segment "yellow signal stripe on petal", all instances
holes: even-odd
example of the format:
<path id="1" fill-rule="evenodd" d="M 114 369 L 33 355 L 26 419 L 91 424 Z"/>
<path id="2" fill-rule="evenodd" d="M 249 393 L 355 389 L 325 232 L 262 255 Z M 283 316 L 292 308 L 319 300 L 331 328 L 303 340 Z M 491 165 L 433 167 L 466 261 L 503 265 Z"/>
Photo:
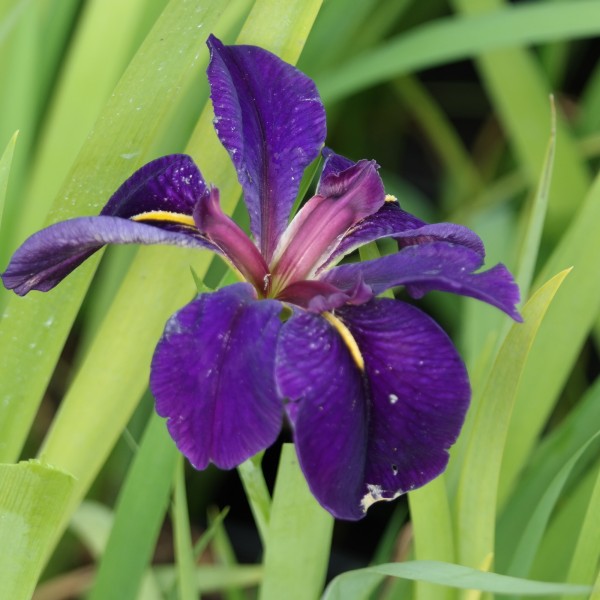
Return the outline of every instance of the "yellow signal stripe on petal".
<path id="1" fill-rule="evenodd" d="M 364 371 L 365 367 L 364 364 L 364 360 L 356 341 L 347 327 L 347 326 L 330 312 L 325 312 L 321 315 L 335 328 L 342 338 L 348 349 L 354 361 L 360 370 Z"/>
<path id="2" fill-rule="evenodd" d="M 136 221 L 165 221 L 179 224 L 187 226 L 196 227 L 194 220 L 192 216 L 174 212 L 166 211 L 148 211 L 131 217 L 131 220 Z"/>
<path id="3" fill-rule="evenodd" d="M 386 194 L 385 198 L 385 202 L 397 202 L 397 197 L 394 197 L 396 196 L 390 194 Z"/>

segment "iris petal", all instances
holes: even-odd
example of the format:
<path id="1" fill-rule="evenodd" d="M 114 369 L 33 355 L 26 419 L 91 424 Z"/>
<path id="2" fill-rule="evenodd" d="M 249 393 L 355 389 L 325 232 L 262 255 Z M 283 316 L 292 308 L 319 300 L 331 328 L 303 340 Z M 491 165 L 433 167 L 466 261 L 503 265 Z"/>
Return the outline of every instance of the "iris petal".
<path id="1" fill-rule="evenodd" d="M 205 196 L 198 202 L 194 211 L 194 219 L 198 228 L 204 234 L 222 250 L 225 255 L 246 279 L 254 284 L 257 289 L 266 292 L 269 280 L 267 265 L 254 244 L 237 223 L 227 215 L 224 214 L 220 206 L 218 190 L 213 188 L 209 194 Z"/>
<path id="2" fill-rule="evenodd" d="M 113 195 L 101 212 L 102 215 L 130 218 L 140 214 L 156 211 L 161 211 L 191 215 L 198 200 L 208 193 L 208 189 L 197 166 L 189 156 L 180 154 L 175 154 L 158 158 L 143 166 L 124 182 Z"/>
<path id="3" fill-rule="evenodd" d="M 356 307 L 344 307 L 335 312 L 337 318 L 346 326 L 360 352 L 363 372 L 339 333 L 322 317 L 305 313 L 296 314 L 282 328 L 276 361 L 276 377 L 281 393 L 288 399 L 287 410 L 293 425 L 299 460 L 312 492 L 322 505 L 339 518 L 360 519 L 373 501 L 393 499 L 402 493 L 425 484 L 444 470 L 448 459 L 448 449 L 458 436 L 470 398 L 470 390 L 464 365 L 446 334 L 428 317 L 416 308 L 398 301 L 381 299 Z"/>
<path id="4" fill-rule="evenodd" d="M 280 302 L 269 300 L 257 301 L 252 285 L 240 282 L 210 294 L 203 294 L 178 312 L 169 320 L 153 357 L 150 382 L 158 414 L 168 418 L 168 429 L 180 450 L 196 468 L 203 469 L 211 462 L 224 469 L 232 468 L 273 443 L 281 428 L 282 408 L 275 388 L 274 375 L 276 341 L 281 324 L 279 317 L 282 308 Z"/>
<path id="5" fill-rule="evenodd" d="M 215 128 L 222 143 L 229 153 L 244 191 L 244 197 L 250 216 L 251 230 L 268 264 L 281 233 L 285 229 L 293 203 L 297 194 L 303 171 L 318 154 L 326 135 L 324 109 L 314 83 L 305 75 L 266 50 L 251 46 L 225 46 L 212 35 L 208 40 L 211 56 L 208 73 L 215 116 Z"/>
<path id="6" fill-rule="evenodd" d="M 282 236 L 274 260 L 273 273 L 278 282 L 285 284 L 307 278 L 311 278 L 343 234 L 360 220 L 376 212 L 383 205 L 385 196 L 382 182 L 374 162 L 364 160 L 339 173 L 331 174 L 320 187 L 324 195 L 317 195 L 310 199 L 293 220 Z"/>
<path id="7" fill-rule="evenodd" d="M 299 461 L 311 490 L 320 503 L 336 517 L 346 519 L 359 519 L 363 514 L 359 504 L 363 493 L 363 478 L 367 445 L 368 408 L 364 400 L 362 376 L 341 338 L 330 324 L 319 315 L 299 312 L 287 322 L 282 329 L 277 353 L 276 376 L 281 393 L 288 399 L 287 412 L 294 427 L 294 435 Z"/>
<path id="8" fill-rule="evenodd" d="M 47 291 L 53 288 L 85 260 L 106 244 L 162 244 L 203 248 L 221 252 L 194 229 L 187 228 L 187 232 L 172 231 L 119 217 L 105 216 L 83 217 L 57 223 L 36 233 L 25 241 L 14 254 L 2 278 L 5 287 L 12 289 L 19 295 L 24 295 L 32 290 Z"/>
<path id="9" fill-rule="evenodd" d="M 470 388 L 465 367 L 453 344 L 445 333 L 433 320 L 416 308 L 402 302 L 388 299 L 380 299 L 358 307 L 345 307 L 335 313 L 349 329 L 361 351 L 369 383 L 370 397 L 369 440 L 364 477 L 366 493 L 361 500 L 364 509 L 373 501 L 393 499 L 399 494 L 423 485 L 441 473 L 447 464 L 449 448 L 458 437 L 470 399 Z"/>
<path id="10" fill-rule="evenodd" d="M 521 318 L 515 306 L 519 299 L 519 290 L 510 272 L 501 264 L 482 272 L 475 272 L 481 267 L 483 260 L 480 254 L 467 247 L 444 242 L 433 242 L 420 245 L 408 246 L 397 253 L 361 263 L 347 264 L 335 267 L 322 276 L 322 280 L 342 289 L 353 289 L 359 281 L 371 287 L 374 296 L 394 286 L 404 285 L 413 297 L 418 298 L 433 290 L 446 291 L 475 298 L 488 303 L 503 311 L 519 322 Z"/>
<path id="11" fill-rule="evenodd" d="M 392 237 L 397 241 L 400 247 L 437 241 L 444 241 L 465 246 L 480 254 L 483 258 L 485 254 L 483 243 L 477 235 L 466 227 L 449 223 L 428 224 L 400 208 L 399 203 L 390 196 L 379 210 L 367 216 L 345 232 L 331 253 L 318 270 L 318 274 L 350 252 L 367 243 L 386 237 Z M 357 164 L 325 147 L 323 154 L 326 159 L 318 188 L 318 193 L 326 189 L 342 172 Z"/>

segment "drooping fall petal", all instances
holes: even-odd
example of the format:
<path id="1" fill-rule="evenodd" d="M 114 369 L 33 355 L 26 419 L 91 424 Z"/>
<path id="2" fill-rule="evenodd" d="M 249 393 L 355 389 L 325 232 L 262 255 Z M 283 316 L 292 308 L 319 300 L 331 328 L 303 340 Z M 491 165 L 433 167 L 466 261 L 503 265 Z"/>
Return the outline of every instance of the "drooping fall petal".
<path id="1" fill-rule="evenodd" d="M 167 426 L 179 449 L 197 469 L 204 469 L 210 461 L 221 468 L 230 469 L 273 443 L 281 427 L 283 410 L 275 388 L 274 373 L 276 341 L 281 324 L 279 317 L 282 307 L 278 301 L 257 299 L 251 284 L 238 283 L 209 294 L 203 294 L 171 317 L 157 346 L 152 363 L 150 385 L 156 400 L 156 409 L 159 415 L 168 418 Z"/>
<path id="2" fill-rule="evenodd" d="M 519 289 L 510 273 L 501 263 L 486 271 L 477 272 L 483 261 L 481 255 L 468 247 L 444 242 L 433 242 L 420 245 L 409 245 L 396 253 L 361 263 L 346 264 L 333 268 L 322 276 L 322 280 L 342 289 L 353 289 L 359 281 L 369 286 L 375 296 L 392 287 L 403 285 L 412 296 L 418 298 L 433 290 L 445 291 L 475 298 L 497 307 L 517 321 L 522 320 L 515 306 L 519 299 Z"/>
<path id="3" fill-rule="evenodd" d="M 48 291 L 53 288 L 84 261 L 106 244 L 160 244 L 207 249 L 217 252 L 221 252 L 194 230 L 188 229 L 189 233 L 168 230 L 118 217 L 106 216 L 82 217 L 54 224 L 36 233 L 25 241 L 14 254 L 6 270 L 2 275 L 4 286 L 20 295 L 26 295 L 30 290 Z"/>
<path id="4" fill-rule="evenodd" d="M 288 399 L 287 411 L 292 421 L 299 460 L 312 492 L 323 506 L 339 518 L 359 519 L 374 501 L 392 499 L 402 493 L 425 484 L 443 471 L 448 459 L 447 451 L 458 435 L 470 397 L 470 390 L 464 365 L 446 334 L 428 317 L 416 308 L 398 301 L 383 299 L 359 306 L 340 308 L 330 320 L 305 313 L 292 317 L 282 328 L 276 363 L 277 381 L 282 394 Z"/>

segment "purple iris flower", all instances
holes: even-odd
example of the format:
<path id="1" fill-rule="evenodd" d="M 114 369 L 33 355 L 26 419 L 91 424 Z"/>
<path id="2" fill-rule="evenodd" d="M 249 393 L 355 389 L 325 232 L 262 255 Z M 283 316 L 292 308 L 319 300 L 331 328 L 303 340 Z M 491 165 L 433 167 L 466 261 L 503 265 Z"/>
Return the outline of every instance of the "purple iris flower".
<path id="1" fill-rule="evenodd" d="M 395 286 L 401 286 L 415 299 L 434 289 L 485 300 L 517 320 L 518 287 L 503 264 L 480 273 L 485 254 L 481 240 L 466 227 L 449 224 L 428 225 L 401 209 L 395 199 L 386 195 L 374 160 L 351 161 L 324 149 L 325 162 L 316 193 L 289 222 L 303 170 L 321 153 L 326 133 L 325 112 L 314 83 L 306 76 L 264 49 L 250 46 L 225 46 L 212 35 L 208 40 L 211 56 L 208 72 L 217 133 L 236 169 L 250 218 L 251 238 L 220 209 L 218 189 L 208 186 L 190 156 L 172 155 L 154 160 L 133 174 L 112 196 L 99 216 L 78 218 L 53 225 L 33 235 L 16 252 L 2 277 L 4 285 L 22 296 L 32 290 L 48 291 L 105 243 L 169 244 L 210 249 L 224 258 L 246 280 L 210 293 L 203 293 L 171 317 L 153 355 L 150 384 L 158 410 L 181 452 L 200 470 L 211 462 L 223 469 L 231 469 L 276 441 L 286 414 L 292 427 L 300 464 L 315 498 L 332 514 L 343 519 L 360 519 L 373 502 L 392 499 L 429 481 L 445 470 L 449 448 L 458 436 L 471 395 L 465 366 L 445 332 L 428 316 L 410 304 L 376 295 Z M 393 238 L 399 246 L 396 253 L 365 262 L 337 263 L 360 245 L 385 237 Z"/>

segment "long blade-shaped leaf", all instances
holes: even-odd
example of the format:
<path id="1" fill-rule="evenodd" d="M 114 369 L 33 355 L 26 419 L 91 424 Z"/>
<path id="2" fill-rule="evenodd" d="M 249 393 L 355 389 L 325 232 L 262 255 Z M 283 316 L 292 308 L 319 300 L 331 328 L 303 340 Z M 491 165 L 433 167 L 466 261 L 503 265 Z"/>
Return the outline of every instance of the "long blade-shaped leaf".
<path id="1" fill-rule="evenodd" d="M 345 573 L 337 577 L 331 582 L 323 596 L 323 600 L 356 600 L 361 597 L 361 591 L 368 581 L 372 585 L 373 580 L 381 581 L 387 576 L 397 577 L 417 581 L 423 581 L 434 584 L 449 586 L 460 589 L 473 589 L 495 593 L 514 594 L 524 596 L 537 596 L 558 595 L 562 593 L 573 593 L 582 596 L 590 592 L 590 587 L 532 581 L 481 571 L 463 566 L 433 561 L 412 561 L 400 563 L 392 563 Z"/>
<path id="2" fill-rule="evenodd" d="M 500 350 L 485 387 L 482 398 L 478 405 L 473 427 L 465 456 L 462 474 L 457 495 L 457 515 L 458 521 L 457 534 L 461 564 L 478 567 L 494 552 L 494 537 L 496 513 L 496 501 L 500 468 L 511 413 L 519 382 L 529 351 L 548 308 L 569 270 L 557 274 L 537 292 L 523 309 L 524 323 L 513 325 Z"/>
<path id="3" fill-rule="evenodd" d="M 75 480 L 71 475 L 36 461 L 12 465 L 0 465 L 0 537 L 2 547 L 0 565 L 0 597 L 12 600 L 28 600 L 31 596 L 44 564 L 44 555 L 53 538 L 56 527 Z"/>
<path id="4" fill-rule="evenodd" d="M 333 522 L 333 518 L 319 505 L 310 492 L 303 474 L 300 469 L 293 444 L 285 444 L 282 450 L 272 506 L 264 561 L 265 569 L 260 595 L 260 600 L 278 600 L 285 598 L 292 600 L 312 600 L 318 597 L 325 579 Z"/>
<path id="5" fill-rule="evenodd" d="M 150 146 L 163 114 L 167 112 L 179 89 L 192 77 L 197 76 L 208 55 L 198 38 L 198 25 L 212 30 L 226 3 L 213 1 L 199 7 L 192 3 L 176 2 L 170 4 L 124 75 L 77 159 L 70 178 L 55 202 L 49 221 L 94 214 L 144 157 Z M 0 448 L 0 460 L 11 461 L 17 458 L 44 391 L 98 260 L 93 258 L 48 295 L 33 293 L 24 299 L 13 296 L 7 305 L 0 332 L 0 438 L 4 443 Z M 132 153 L 139 157 L 134 160 L 122 157 Z M 29 367 L 36 364 L 35 372 Z"/>

